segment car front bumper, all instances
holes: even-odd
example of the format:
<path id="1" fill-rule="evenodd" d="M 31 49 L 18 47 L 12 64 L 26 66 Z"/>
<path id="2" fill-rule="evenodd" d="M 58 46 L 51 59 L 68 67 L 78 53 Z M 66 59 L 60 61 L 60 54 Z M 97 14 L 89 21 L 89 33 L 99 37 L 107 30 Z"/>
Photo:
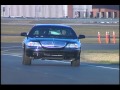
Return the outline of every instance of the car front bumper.
<path id="1" fill-rule="evenodd" d="M 63 60 L 61 59 L 66 60 L 68 60 L 76 58 L 80 56 L 81 50 L 79 49 L 60 49 L 62 50 L 57 49 L 53 49 L 49 50 L 41 48 L 42 49 L 31 48 L 27 48 L 25 51 L 27 56 L 32 57 L 34 57 L 36 59 L 58 59 Z"/>

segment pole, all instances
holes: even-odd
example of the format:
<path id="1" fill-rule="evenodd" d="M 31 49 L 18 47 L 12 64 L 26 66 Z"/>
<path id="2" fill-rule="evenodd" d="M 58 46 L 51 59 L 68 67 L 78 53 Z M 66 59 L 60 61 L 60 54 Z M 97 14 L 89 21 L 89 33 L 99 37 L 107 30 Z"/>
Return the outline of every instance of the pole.
<path id="1" fill-rule="evenodd" d="M 5 15 L 5 7 L 3 7 L 3 18 Z"/>
<path id="2" fill-rule="evenodd" d="M 35 19 L 37 17 L 36 12 L 36 4 L 35 7 Z"/>
<path id="3" fill-rule="evenodd" d="M 9 9 L 9 18 L 10 16 L 10 7 Z"/>

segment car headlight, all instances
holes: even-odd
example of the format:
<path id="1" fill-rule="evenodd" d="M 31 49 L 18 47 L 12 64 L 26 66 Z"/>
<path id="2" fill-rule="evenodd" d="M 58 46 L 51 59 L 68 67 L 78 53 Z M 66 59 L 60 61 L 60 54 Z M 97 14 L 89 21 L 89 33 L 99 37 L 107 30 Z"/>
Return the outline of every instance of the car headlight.
<path id="1" fill-rule="evenodd" d="M 70 43 L 72 44 L 67 44 L 66 48 L 79 48 L 78 44 L 74 43 Z"/>
<path id="2" fill-rule="evenodd" d="M 28 41 L 27 46 L 37 46 L 41 47 L 40 43 L 38 42 L 29 42 Z"/>

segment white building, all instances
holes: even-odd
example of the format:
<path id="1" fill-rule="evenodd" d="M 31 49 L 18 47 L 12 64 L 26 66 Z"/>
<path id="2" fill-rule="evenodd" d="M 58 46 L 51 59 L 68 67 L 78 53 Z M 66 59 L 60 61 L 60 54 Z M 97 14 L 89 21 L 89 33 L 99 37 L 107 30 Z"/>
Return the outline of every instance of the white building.
<path id="1" fill-rule="evenodd" d="M 37 17 L 52 18 L 61 18 L 65 16 L 64 7 L 64 5 L 1 5 L 1 16 L 4 17 Z"/>

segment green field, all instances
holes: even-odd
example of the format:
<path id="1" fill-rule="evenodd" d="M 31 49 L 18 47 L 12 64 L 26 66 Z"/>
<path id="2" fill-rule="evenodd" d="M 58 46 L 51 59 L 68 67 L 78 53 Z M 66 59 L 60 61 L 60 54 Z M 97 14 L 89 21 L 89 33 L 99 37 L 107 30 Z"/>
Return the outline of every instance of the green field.
<path id="1" fill-rule="evenodd" d="M 86 62 L 93 62 L 98 63 L 111 64 L 119 64 L 119 50 L 82 50 L 81 55 L 81 61 Z"/>
<path id="2" fill-rule="evenodd" d="M 99 53 L 101 52 L 97 53 L 98 52 L 90 53 L 89 53 L 82 51 L 81 56 L 81 60 L 85 62 L 93 62 L 100 63 L 104 63 L 109 64 L 107 63 L 112 64 L 118 64 L 119 62 L 119 53 L 116 53 L 116 50 L 115 53 L 111 53 L 111 51 L 105 53 L 103 52 Z"/>

